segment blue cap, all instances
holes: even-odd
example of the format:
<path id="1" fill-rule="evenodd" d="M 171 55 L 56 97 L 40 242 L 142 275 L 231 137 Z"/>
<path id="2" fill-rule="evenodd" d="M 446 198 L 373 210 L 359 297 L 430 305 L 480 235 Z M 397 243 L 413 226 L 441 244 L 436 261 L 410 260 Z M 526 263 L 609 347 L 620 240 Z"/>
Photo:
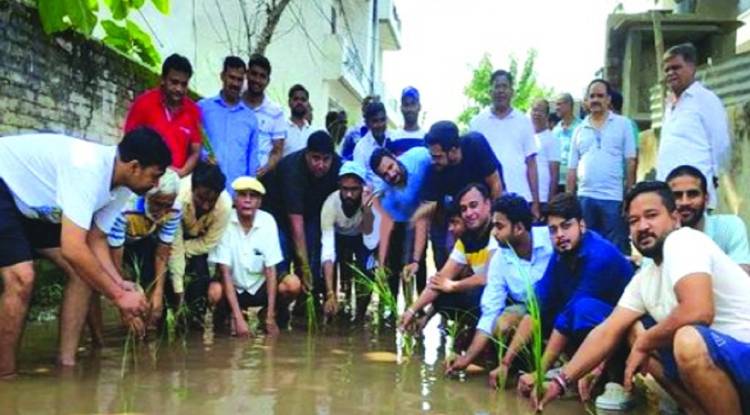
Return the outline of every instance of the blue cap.
<path id="1" fill-rule="evenodd" d="M 414 87 L 412 86 L 408 86 L 402 90 L 401 98 L 402 100 L 405 98 L 409 97 L 417 101 L 418 103 L 420 100 L 420 94 L 418 90 Z"/>
<path id="2" fill-rule="evenodd" d="M 342 177 L 346 175 L 353 175 L 357 176 L 360 180 L 364 182 L 366 174 L 365 169 L 359 164 L 355 162 L 351 161 L 346 161 L 340 168 L 339 173 L 339 177 Z"/>

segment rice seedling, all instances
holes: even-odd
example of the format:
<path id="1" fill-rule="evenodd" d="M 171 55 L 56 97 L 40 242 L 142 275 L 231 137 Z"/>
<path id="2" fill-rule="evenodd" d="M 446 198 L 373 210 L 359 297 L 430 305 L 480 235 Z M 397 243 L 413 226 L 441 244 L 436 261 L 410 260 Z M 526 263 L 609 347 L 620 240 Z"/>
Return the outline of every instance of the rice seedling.
<path id="1" fill-rule="evenodd" d="M 498 363 L 502 362 L 502 361 L 507 350 L 508 346 L 505 341 L 503 333 L 498 333 L 495 335 L 488 338 L 494 343 L 497 348 L 497 357 Z M 507 380 L 507 373 L 500 371 L 496 386 L 498 390 L 503 390 L 506 388 Z"/>
<path id="2" fill-rule="evenodd" d="M 353 272 L 354 279 L 356 284 L 368 292 L 375 293 L 378 297 L 379 306 L 394 316 L 398 315 L 398 305 L 396 297 L 391 291 L 387 281 L 389 277 L 388 272 L 385 268 L 376 268 L 373 272 L 374 276 L 372 278 L 354 264 L 350 263 L 349 266 Z M 380 317 L 378 312 L 375 319 L 376 325 L 379 325 Z"/>
<path id="3" fill-rule="evenodd" d="M 313 286 L 313 275 L 309 264 L 305 261 L 301 264 L 302 272 L 302 281 L 304 286 L 307 287 L 307 291 L 305 299 L 305 305 L 307 320 L 308 333 L 310 333 L 317 330 L 317 320 L 316 301 Z M 292 273 L 293 271 L 293 264 L 292 266 Z"/>
<path id="4" fill-rule="evenodd" d="M 404 357 L 409 358 L 413 355 L 416 344 L 416 338 L 408 331 L 399 330 L 397 333 L 397 351 L 399 364 L 403 359 Z M 405 271 L 402 275 L 401 279 L 404 302 L 404 310 L 408 308 L 414 301 L 415 285 L 414 275 Z"/>
<path id="5" fill-rule="evenodd" d="M 532 325 L 530 353 L 531 372 L 534 378 L 534 384 L 532 392 L 538 400 L 544 395 L 544 380 L 545 378 L 543 356 L 543 343 L 541 319 L 541 309 L 537 298 L 535 294 L 534 285 L 526 268 L 520 265 L 520 260 L 509 242 L 507 245 L 512 255 L 510 255 L 512 263 L 525 282 L 526 294 L 526 309 L 531 319 Z"/>

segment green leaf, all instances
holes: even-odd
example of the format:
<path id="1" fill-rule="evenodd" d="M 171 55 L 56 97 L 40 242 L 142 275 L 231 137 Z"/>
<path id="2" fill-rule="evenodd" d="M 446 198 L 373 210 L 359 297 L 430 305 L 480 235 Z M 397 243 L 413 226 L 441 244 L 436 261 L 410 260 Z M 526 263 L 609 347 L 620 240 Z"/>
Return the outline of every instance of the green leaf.
<path id="1" fill-rule="evenodd" d="M 57 0 L 64 4 L 66 14 L 70 21 L 72 27 L 78 31 L 88 36 L 90 36 L 97 22 L 98 3 L 97 0 Z"/>
<path id="2" fill-rule="evenodd" d="M 137 24 L 130 20 L 128 20 L 126 25 L 129 35 L 133 42 L 134 50 L 136 54 L 142 62 L 152 67 L 158 67 L 161 62 L 161 57 L 154 45 L 151 36 L 140 28 Z"/>
<path id="3" fill-rule="evenodd" d="M 113 19 L 117 20 L 121 20 L 127 17 L 129 11 L 128 4 L 127 0 L 105 0 L 105 3 L 109 9 L 111 13 Z"/>
<path id="4" fill-rule="evenodd" d="M 169 4 L 169 0 L 152 0 L 152 2 L 156 9 L 160 11 L 163 14 L 168 14 L 170 9 Z"/>
<path id="5" fill-rule="evenodd" d="M 37 6 L 42 26 L 46 34 L 50 34 L 68 29 L 71 25 L 64 20 L 67 15 L 64 2 L 57 0 L 37 0 Z"/>

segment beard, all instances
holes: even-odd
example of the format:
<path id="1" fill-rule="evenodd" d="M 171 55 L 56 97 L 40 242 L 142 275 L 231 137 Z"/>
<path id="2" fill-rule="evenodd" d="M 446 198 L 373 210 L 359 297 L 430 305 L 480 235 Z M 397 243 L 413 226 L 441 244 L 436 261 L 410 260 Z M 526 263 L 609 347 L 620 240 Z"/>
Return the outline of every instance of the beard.
<path id="1" fill-rule="evenodd" d="M 644 256 L 653 259 L 661 256 L 664 243 L 667 237 L 671 232 L 668 232 L 658 238 L 654 233 L 650 233 L 643 235 L 639 235 L 634 244 L 640 253 Z M 655 242 L 649 246 L 644 246 L 644 238 L 654 238 Z"/>
<path id="2" fill-rule="evenodd" d="M 294 107 L 291 109 L 291 113 L 294 118 L 301 118 L 305 116 L 307 111 L 305 107 Z"/>
<path id="3" fill-rule="evenodd" d="M 341 200 L 342 210 L 344 211 L 345 215 L 349 217 L 354 215 L 361 204 L 361 199 L 356 199 L 342 198 Z"/>
<path id="4" fill-rule="evenodd" d="M 705 211 L 705 207 L 698 209 L 688 207 L 678 208 L 678 212 L 680 215 L 681 221 L 681 225 L 688 227 L 695 228 L 702 218 Z M 692 215 L 686 218 L 683 216 L 683 212 L 688 212 Z"/>

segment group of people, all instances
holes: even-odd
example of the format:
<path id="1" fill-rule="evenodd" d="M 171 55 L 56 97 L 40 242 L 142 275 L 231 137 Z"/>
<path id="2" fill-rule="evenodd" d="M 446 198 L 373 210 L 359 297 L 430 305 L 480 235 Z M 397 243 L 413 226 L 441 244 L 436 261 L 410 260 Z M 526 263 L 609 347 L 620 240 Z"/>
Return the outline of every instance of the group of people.
<path id="1" fill-rule="evenodd" d="M 738 216 L 714 214 L 717 179 L 723 171 L 731 140 L 722 101 L 695 79 L 696 50 L 683 43 L 667 50 L 663 63 L 669 93 L 661 133 L 655 180 L 636 183 L 637 125 L 618 113 L 623 102 L 605 79 L 591 80 L 582 103 L 586 116 L 577 118 L 572 95 L 560 94 L 552 112 L 548 100 L 538 99 L 527 115 L 512 106 L 514 77 L 498 69 L 491 76 L 492 105 L 472 119 L 465 134 L 451 121 L 438 121 L 425 131 L 420 125 L 420 91 L 407 86 L 401 95 L 402 129 L 390 130 L 385 106 L 373 95 L 362 102 L 362 120 L 347 130 L 345 112 L 329 111 L 323 129 L 314 129 L 307 88 L 295 84 L 288 92 L 289 115 L 265 93 L 271 79 L 271 63 L 260 55 L 224 59 L 219 94 L 193 102 L 187 95 L 192 68 L 187 58 L 174 54 L 163 63 L 160 85 L 135 98 L 126 120 L 123 139 L 113 147 L 56 134 L 33 134 L 0 138 L 0 264 L 4 286 L 0 302 L 0 378 L 16 374 L 16 354 L 34 282 L 34 259 L 46 256 L 68 275 L 60 316 L 59 365 L 74 365 L 82 329 L 87 321 L 96 337 L 100 294 L 113 301 L 126 324 L 140 333 L 159 327 L 167 307 L 188 307 L 199 321 L 208 313 L 218 328 L 243 337 L 251 331 L 243 310 L 261 306 L 262 328 L 272 337 L 289 326 L 290 314 L 308 299 L 329 319 L 343 314 L 356 323 L 366 320 L 371 294 L 367 284 L 355 284 L 356 275 L 386 275 L 389 291 L 396 297 L 402 284 L 416 281 L 417 295 L 396 322 L 401 330 L 416 331 L 435 313 L 457 321 L 472 335 L 445 371 L 452 374 L 484 359 L 497 343 L 504 349 L 489 377 L 494 386 L 525 367 L 519 360 L 539 324 L 546 343 L 541 364 L 549 382 L 543 397 L 532 392 L 538 379 L 522 373 L 517 388 L 541 406 L 562 395 L 577 382 L 580 397 L 588 399 L 598 379 L 613 381 L 596 401 L 604 407 L 624 407 L 634 373 L 647 371 L 690 413 L 730 414 L 750 411 L 750 299 L 750 252 L 745 225 Z M 426 253 L 430 252 L 437 271 L 428 278 Z M 561 355 L 568 355 L 567 364 L 557 368 Z"/>

